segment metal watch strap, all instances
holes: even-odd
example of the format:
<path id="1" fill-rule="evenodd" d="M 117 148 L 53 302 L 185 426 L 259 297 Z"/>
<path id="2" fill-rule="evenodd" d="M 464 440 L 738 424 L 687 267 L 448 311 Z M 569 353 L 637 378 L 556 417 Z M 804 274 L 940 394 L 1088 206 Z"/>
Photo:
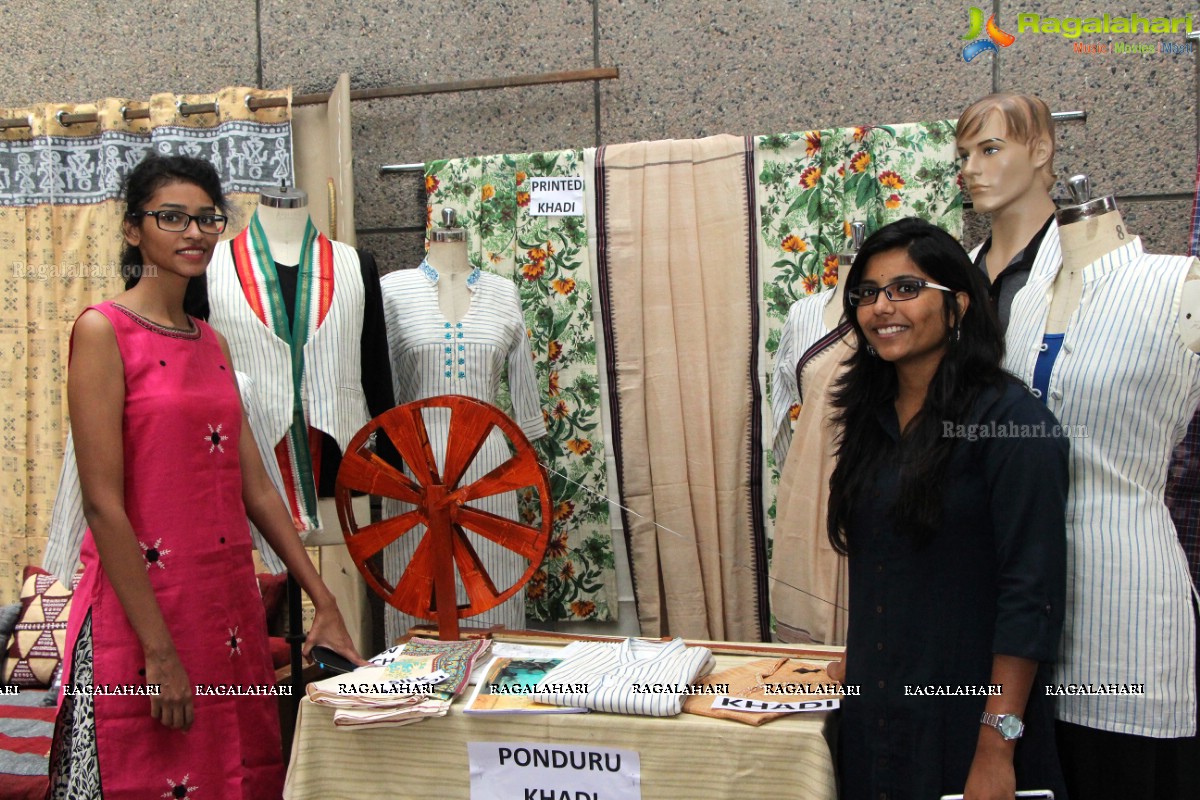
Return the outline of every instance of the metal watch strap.
<path id="1" fill-rule="evenodd" d="M 1007 741 L 1012 741 L 1021 737 L 1024 732 L 1024 724 L 1020 716 L 1013 714 L 994 714 L 984 711 L 981 716 L 980 722 L 993 728 Z M 1010 717 L 1016 720 L 1019 727 L 1016 733 L 1011 736 L 1004 731 L 1003 724 Z"/>

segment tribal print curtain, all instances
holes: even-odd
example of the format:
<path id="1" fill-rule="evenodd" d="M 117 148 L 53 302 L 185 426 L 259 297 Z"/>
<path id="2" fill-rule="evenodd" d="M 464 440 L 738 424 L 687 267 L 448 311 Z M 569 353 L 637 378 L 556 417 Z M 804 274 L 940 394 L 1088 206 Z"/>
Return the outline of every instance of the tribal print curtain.
<path id="1" fill-rule="evenodd" d="M 290 93 L 231 87 L 212 95 L 156 95 L 147 102 L 113 98 L 86 104 L 50 104 L 21 108 L 0 108 L 0 118 L 28 118 L 30 127 L 0 130 L 0 333 L 0 538 L 0 604 L 14 600 L 24 565 L 40 563 L 67 433 L 66 381 L 69 335 L 74 319 L 90 304 L 112 297 L 123 289 L 119 266 L 122 203 L 118 197 L 124 176 L 148 151 L 204 157 L 216 164 L 235 215 L 229 230 L 235 234 L 249 217 L 260 189 L 293 180 L 290 110 L 287 106 L 251 111 L 246 104 L 249 97 L 290 97 Z M 178 106 L 216 102 L 217 113 L 182 115 Z M 96 113 L 98 122 L 63 125 L 59 114 Z M 148 108 L 150 119 L 127 120 L 122 111 Z"/>

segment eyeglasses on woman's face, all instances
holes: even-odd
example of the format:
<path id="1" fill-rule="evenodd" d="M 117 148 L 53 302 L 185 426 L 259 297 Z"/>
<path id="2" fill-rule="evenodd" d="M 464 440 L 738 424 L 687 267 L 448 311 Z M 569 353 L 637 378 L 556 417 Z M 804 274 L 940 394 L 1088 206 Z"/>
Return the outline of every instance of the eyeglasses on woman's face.
<path id="1" fill-rule="evenodd" d="M 130 217 L 155 217 L 158 229 L 169 232 L 185 232 L 194 220 L 200 232 L 208 234 L 220 234 L 224 232 L 229 218 L 224 215 L 210 213 L 194 215 L 181 211 L 164 209 L 164 210 L 133 212 Z"/>
<path id="2" fill-rule="evenodd" d="M 936 283 L 922 279 L 912 278 L 903 278 L 881 287 L 870 285 L 860 285 L 847 291 L 847 299 L 852 307 L 860 307 L 874 304 L 882 292 L 891 302 L 898 302 L 912 300 L 918 297 L 923 288 L 931 288 L 942 291 L 953 293 L 952 289 Z"/>

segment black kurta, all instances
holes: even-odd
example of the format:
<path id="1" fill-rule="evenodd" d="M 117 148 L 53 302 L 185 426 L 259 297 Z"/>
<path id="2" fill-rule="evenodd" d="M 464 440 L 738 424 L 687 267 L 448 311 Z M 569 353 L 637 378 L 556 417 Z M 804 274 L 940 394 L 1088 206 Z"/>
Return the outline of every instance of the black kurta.
<path id="1" fill-rule="evenodd" d="M 839 763 L 842 797 L 848 800 L 934 800 L 942 794 L 963 792 L 987 699 L 984 695 L 912 694 L 913 690 L 985 686 L 990 682 L 993 653 L 1042 661 L 1024 716 L 1026 730 L 1016 749 L 1017 789 L 1053 789 L 1059 799 L 1065 796 L 1054 741 L 1052 705 L 1043 688 L 1052 681 L 1048 663 L 1057 657 L 1065 596 L 1065 507 L 1068 483 L 1068 442 L 1056 433 L 1056 419 L 1023 385 L 1013 382 L 1003 390 L 988 390 L 977 402 L 968 422 L 978 425 L 976 441 L 958 438 L 943 486 L 944 522 L 929 543 L 918 548 L 890 517 L 899 492 L 899 465 L 905 454 L 893 405 L 880 409 L 878 419 L 894 445 L 882 458 L 872 489 L 854 505 L 849 526 L 849 619 L 846 684 L 861 687 L 861 695 L 842 700 Z"/>

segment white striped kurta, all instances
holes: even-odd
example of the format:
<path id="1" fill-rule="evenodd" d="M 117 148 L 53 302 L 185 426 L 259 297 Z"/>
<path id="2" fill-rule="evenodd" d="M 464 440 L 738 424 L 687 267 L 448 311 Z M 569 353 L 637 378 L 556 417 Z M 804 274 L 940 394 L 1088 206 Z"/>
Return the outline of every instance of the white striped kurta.
<path id="1" fill-rule="evenodd" d="M 773 450 L 777 467 L 782 469 L 790 447 L 793 431 L 790 409 L 801 400 L 796 378 L 796 368 L 800 359 L 809 348 L 829 332 L 825 325 L 824 314 L 826 307 L 835 295 L 833 289 L 799 299 L 791 305 L 775 355 L 772 389 Z"/>
<path id="2" fill-rule="evenodd" d="M 1160 738 L 1191 736 L 1196 733 L 1195 659 L 1197 650 L 1192 591 L 1186 560 L 1164 500 L 1168 462 L 1200 400 L 1200 357 L 1188 350 L 1178 330 L 1182 291 L 1190 258 L 1145 254 L 1138 237 L 1083 269 L 1082 296 L 1070 319 L 1049 382 L 1047 404 L 1071 437 L 1071 481 L 1067 511 L 1068 559 L 1066 619 L 1056 681 L 1064 684 L 1144 684 L 1145 695 L 1058 696 L 1056 716 L 1064 721 L 1106 731 Z M 1015 298 L 1006 337 L 1006 368 L 1030 384 L 1045 330 L 1053 284 L 1062 260 L 1057 226 L 1051 225 L 1039 250 L 1027 285 Z"/>
<path id="3" fill-rule="evenodd" d="M 441 395 L 463 395 L 496 404 L 503 374 L 507 376 L 515 421 L 530 441 L 544 435 L 546 430 L 526 327 L 516 287 L 509 280 L 477 270 L 466 281 L 472 295 L 467 313 L 458 324 L 448 322 L 438 307 L 437 271 L 425 261 L 418 269 L 393 272 L 380 279 L 396 402 L 400 405 Z M 529 566 L 523 557 L 468 531 L 470 539 L 498 590 L 503 591 L 515 583 Z M 513 456 L 503 434 L 494 429 L 460 483 L 464 485 L 483 476 Z M 384 550 L 384 574 L 393 585 L 400 578 L 425 530 L 421 524 Z M 524 628 L 525 606 L 523 590 L 496 607 L 472 618 L 468 624 Z M 443 409 L 427 409 L 423 415 L 437 462 L 443 464 L 449 425 L 448 413 Z M 517 494 L 510 492 L 473 501 L 470 505 L 510 519 L 518 519 Z M 388 606 L 386 618 L 386 640 L 393 641 L 413 625 L 425 623 Z M 385 498 L 382 512 L 385 519 L 407 512 L 412 506 Z M 459 585 L 459 603 L 468 600 Z"/>
<path id="4" fill-rule="evenodd" d="M 682 710 L 684 688 L 712 671 L 715 661 L 707 647 L 687 647 L 681 638 L 662 643 L 627 639 L 618 643 L 594 642 L 575 642 L 564 648 L 560 656 L 562 662 L 543 677 L 538 686 L 542 690 L 528 695 L 535 702 L 608 712 L 661 717 L 678 715 Z"/>

